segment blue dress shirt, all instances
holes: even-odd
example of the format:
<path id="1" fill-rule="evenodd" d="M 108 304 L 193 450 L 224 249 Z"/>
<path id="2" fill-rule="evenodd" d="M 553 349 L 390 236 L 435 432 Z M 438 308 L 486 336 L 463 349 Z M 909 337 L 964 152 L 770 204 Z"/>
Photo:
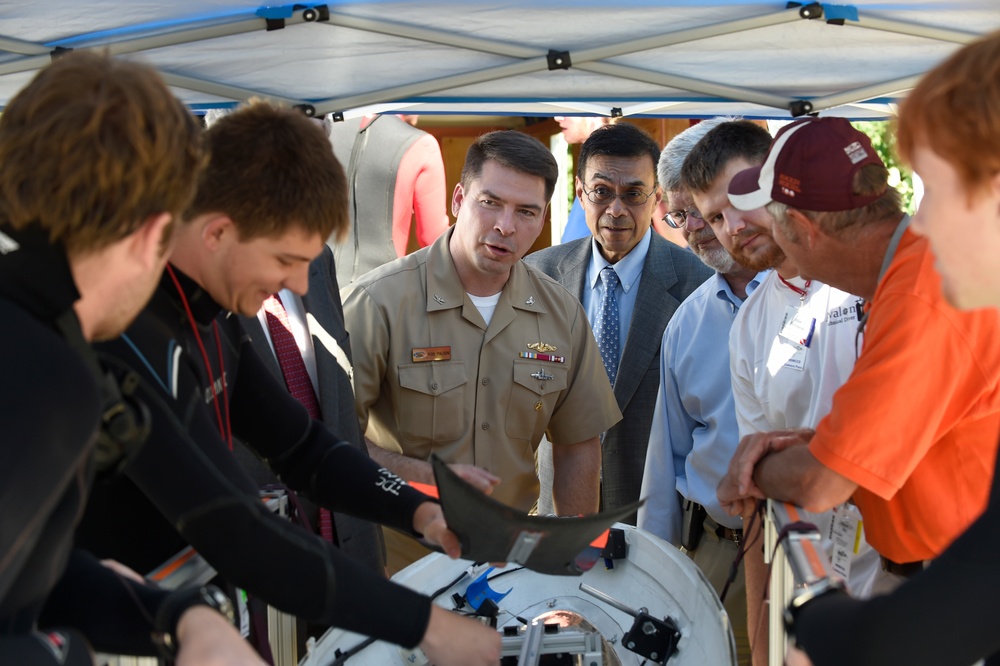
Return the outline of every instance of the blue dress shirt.
<path id="1" fill-rule="evenodd" d="M 627 344 L 627 336 L 638 292 L 638 287 L 651 241 L 651 227 L 631 251 L 623 258 L 613 265 L 620 282 L 616 289 L 619 314 L 619 359 Z M 600 277 L 601 270 L 605 267 L 611 265 L 601 254 L 596 240 L 592 239 L 591 261 L 587 269 L 585 288 L 583 292 L 583 306 L 593 329 L 598 321 L 600 306 L 604 292 L 604 285 Z"/>
<path id="2" fill-rule="evenodd" d="M 721 508 L 716 496 L 717 486 L 725 474 L 739 441 L 729 363 L 729 331 L 742 302 L 732 291 L 725 279 L 717 273 L 698 288 L 680 305 L 668 324 L 663 336 L 660 361 L 661 380 L 654 412 L 641 492 L 646 501 L 638 513 L 638 526 L 676 545 L 680 545 L 683 517 L 683 510 L 678 494 L 705 506 L 709 515 L 720 524 L 732 528 L 742 528 L 742 518 L 729 516 Z M 747 286 L 748 296 L 766 276 L 766 272 L 757 275 Z"/>
<path id="3" fill-rule="evenodd" d="M 585 214 L 580 200 L 574 197 L 574 201 L 568 214 L 567 221 L 562 234 L 561 243 L 565 243 L 591 235 L 591 232 L 587 225 Z"/>

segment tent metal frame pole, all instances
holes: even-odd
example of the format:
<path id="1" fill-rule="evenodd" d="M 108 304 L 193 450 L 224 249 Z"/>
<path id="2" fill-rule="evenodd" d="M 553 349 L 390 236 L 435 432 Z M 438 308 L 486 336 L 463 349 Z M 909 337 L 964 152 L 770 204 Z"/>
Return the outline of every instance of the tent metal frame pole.
<path id="1" fill-rule="evenodd" d="M 912 88 L 920 74 L 806 100 L 608 62 L 607 59 L 638 54 L 649 50 L 803 20 L 798 8 L 790 8 L 759 15 L 568 52 L 574 69 L 730 100 L 786 110 L 795 102 L 809 102 L 817 112 Z M 396 102 L 448 89 L 550 70 L 548 53 L 537 47 L 474 37 L 440 30 L 331 12 L 328 19 L 317 24 L 374 33 L 510 58 L 513 62 L 357 94 L 323 99 L 310 104 L 318 114 Z M 116 56 L 265 30 L 268 20 L 248 12 L 227 18 L 195 19 L 182 28 L 156 32 L 154 28 L 132 27 L 137 34 L 145 30 L 150 34 L 116 41 L 96 39 L 83 35 L 61 39 L 53 46 L 0 35 L 0 51 L 24 56 L 0 63 L 0 76 L 36 70 L 48 65 L 57 47 L 83 50 L 104 49 Z M 842 25 L 929 39 L 947 43 L 967 44 L 982 36 L 969 32 L 862 14 L 857 21 L 847 20 Z M 236 100 L 259 96 L 293 104 L 305 104 L 309 102 L 160 69 L 169 86 Z M 660 102 L 641 102 L 629 110 L 634 114 L 686 104 L 664 100 Z M 304 8 L 283 19 L 285 27 L 307 23 Z M 604 105 L 572 102 L 568 108 L 594 109 L 585 111 L 608 115 Z"/>
<path id="2" fill-rule="evenodd" d="M 710 95 L 730 98 L 736 101 L 750 102 L 781 109 L 788 109 L 789 104 L 797 100 L 750 89 L 724 85 L 675 75 L 666 74 L 629 66 L 603 62 L 593 62 L 574 66 L 579 69 L 609 76 L 632 79 L 638 81 Z"/>
<path id="3" fill-rule="evenodd" d="M 487 82 L 518 75 L 548 70 L 548 64 L 545 56 L 504 65 L 452 75 L 345 97 L 324 99 L 313 103 L 317 114 L 346 111 L 355 107 L 398 101 L 406 97 L 417 96 L 449 88 Z"/>
<path id="4" fill-rule="evenodd" d="M 414 29 L 402 24 L 370 20 L 331 14 L 329 25 L 369 31 L 400 37 L 417 39 L 447 46 L 457 46 L 501 56 L 523 58 L 517 62 L 346 97 L 324 99 L 314 103 L 317 113 L 342 112 L 355 107 L 390 102 L 402 98 L 422 95 L 453 87 L 476 84 L 519 75 L 549 70 L 547 54 L 518 45 L 456 36 L 450 33 L 428 29 Z M 740 31 L 800 20 L 797 10 L 784 10 L 779 12 L 751 18 L 732 21 L 589 49 L 570 52 L 573 68 L 601 73 L 600 68 L 614 69 L 614 75 L 649 83 L 650 79 L 672 82 L 660 84 L 696 92 L 723 91 L 741 101 L 751 101 L 786 109 L 789 99 L 733 87 L 655 73 L 636 68 L 593 61 Z"/>
<path id="5" fill-rule="evenodd" d="M 77 47 L 66 47 L 81 50 L 107 49 L 111 55 L 121 55 L 159 48 L 186 44 L 218 38 L 265 30 L 267 24 L 265 19 L 257 17 L 251 18 L 240 18 L 233 21 L 182 29 L 118 41 L 101 41 Z M 0 63 L 0 76 L 42 68 L 50 62 L 50 55 L 56 46 L 36 45 L 38 50 L 30 57 L 17 59 L 6 63 Z M 307 23 L 301 16 L 302 12 L 298 12 L 285 20 L 285 26 Z M 71 43 L 80 37 L 64 39 L 59 41 Z"/>
<path id="6" fill-rule="evenodd" d="M 814 111 L 826 110 L 840 106 L 862 102 L 873 98 L 912 89 L 924 74 L 916 74 L 911 76 L 896 79 L 812 99 Z"/>
<path id="7" fill-rule="evenodd" d="M 569 51 L 575 68 L 577 61 L 586 62 L 636 53 L 644 51 L 693 41 L 802 20 L 796 8 L 754 17 L 721 22 L 706 26 L 670 32 L 593 48 Z M 387 21 L 348 16 L 331 12 L 329 20 L 322 23 L 332 27 L 344 27 L 357 30 L 416 40 L 434 44 L 520 59 L 530 59 L 547 55 L 540 49 L 511 43 L 459 35 L 454 33 Z"/>
<path id="8" fill-rule="evenodd" d="M 430 28 L 419 27 L 401 23 L 364 18 L 335 13 L 331 11 L 329 19 L 321 24 L 329 27 L 344 28 L 402 38 L 415 40 L 428 43 L 520 59 L 530 59 L 546 55 L 538 48 L 526 47 L 518 44 L 478 38 Z"/>
<path id="9" fill-rule="evenodd" d="M 206 80 L 162 70 L 158 70 L 165 83 L 170 86 L 213 95 L 238 101 L 246 101 L 253 97 L 258 97 L 284 103 L 290 106 L 310 104 L 302 100 L 290 98 L 261 91 Z"/>
<path id="10" fill-rule="evenodd" d="M 799 16 L 798 9 L 791 9 L 749 18 L 729 21 L 632 40 L 616 44 L 597 47 L 570 52 L 574 67 L 578 67 L 577 61 L 589 62 L 638 53 L 648 50 L 681 44 L 713 37 L 730 35 L 734 33 L 804 20 Z"/>
<path id="11" fill-rule="evenodd" d="M 29 56 L 48 55 L 51 51 L 51 49 L 37 43 L 4 36 L 0 36 L 0 51 L 4 51 L 21 55 Z"/>
<path id="12" fill-rule="evenodd" d="M 867 14 L 859 15 L 859 21 L 844 24 L 875 30 L 900 34 L 917 37 L 922 37 L 943 42 L 951 42 L 964 45 L 982 37 L 984 35 L 957 30 L 929 26 L 921 24 L 878 17 Z"/>

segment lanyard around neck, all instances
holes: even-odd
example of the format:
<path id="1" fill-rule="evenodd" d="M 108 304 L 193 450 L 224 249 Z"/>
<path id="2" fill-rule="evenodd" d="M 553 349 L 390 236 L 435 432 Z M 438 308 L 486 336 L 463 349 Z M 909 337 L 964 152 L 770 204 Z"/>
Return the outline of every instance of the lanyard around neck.
<path id="1" fill-rule="evenodd" d="M 209 391 L 212 397 L 221 438 L 228 444 L 229 450 L 233 450 L 232 432 L 230 418 L 228 396 L 225 375 L 225 369 L 220 336 L 216 322 L 212 321 L 213 330 L 216 343 L 218 360 L 220 367 L 220 382 L 224 400 L 225 422 L 222 415 L 223 411 L 219 404 L 218 392 L 208 356 L 186 295 L 176 275 L 171 266 L 167 264 L 166 269 L 172 280 L 177 290 L 188 318 L 204 363 L 209 382 Z"/>

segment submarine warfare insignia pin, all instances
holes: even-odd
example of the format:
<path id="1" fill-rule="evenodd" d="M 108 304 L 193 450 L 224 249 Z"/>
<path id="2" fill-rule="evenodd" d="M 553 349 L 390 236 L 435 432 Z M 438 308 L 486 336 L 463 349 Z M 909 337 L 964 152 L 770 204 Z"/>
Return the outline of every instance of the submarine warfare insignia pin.
<path id="1" fill-rule="evenodd" d="M 557 350 L 557 347 L 544 342 L 538 342 L 536 343 L 531 343 L 526 345 L 527 348 L 534 350 L 537 352 L 545 353 L 555 351 Z"/>

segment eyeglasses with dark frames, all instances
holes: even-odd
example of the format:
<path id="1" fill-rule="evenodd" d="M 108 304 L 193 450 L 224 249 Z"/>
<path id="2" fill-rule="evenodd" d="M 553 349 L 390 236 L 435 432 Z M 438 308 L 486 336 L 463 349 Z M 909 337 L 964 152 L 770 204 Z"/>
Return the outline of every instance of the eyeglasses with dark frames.
<path id="1" fill-rule="evenodd" d="M 637 189 L 631 189 L 619 194 L 615 192 L 610 188 L 604 185 L 597 185 L 592 190 L 588 191 L 584 185 L 580 185 L 587 197 L 592 203 L 600 205 L 608 205 L 617 198 L 621 200 L 624 205 L 632 207 L 640 206 L 646 203 L 656 190 L 647 193 Z"/>

